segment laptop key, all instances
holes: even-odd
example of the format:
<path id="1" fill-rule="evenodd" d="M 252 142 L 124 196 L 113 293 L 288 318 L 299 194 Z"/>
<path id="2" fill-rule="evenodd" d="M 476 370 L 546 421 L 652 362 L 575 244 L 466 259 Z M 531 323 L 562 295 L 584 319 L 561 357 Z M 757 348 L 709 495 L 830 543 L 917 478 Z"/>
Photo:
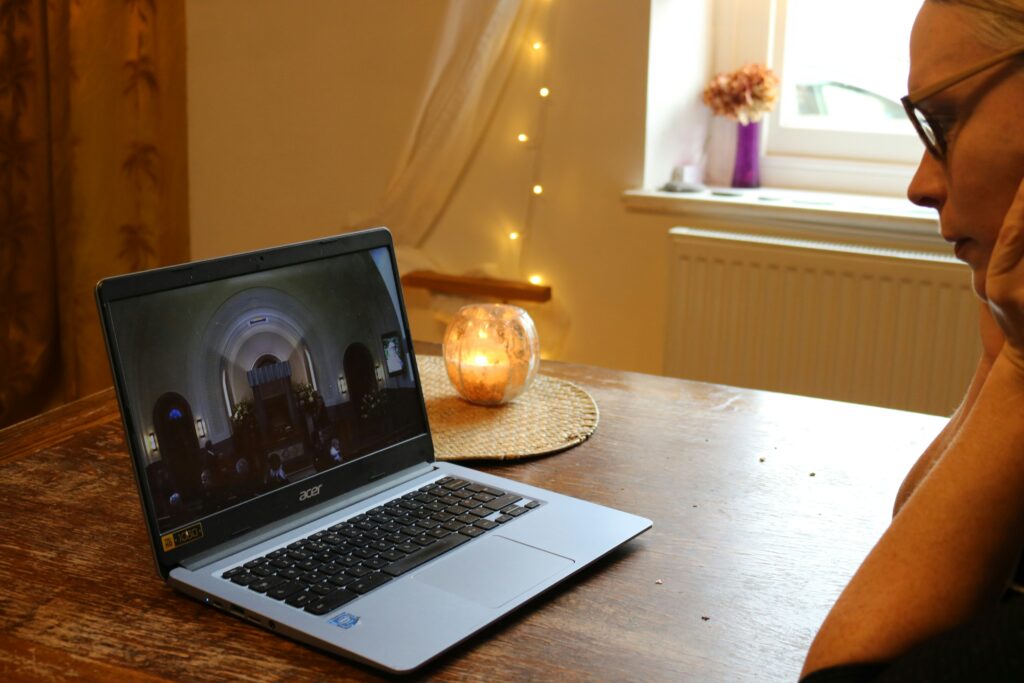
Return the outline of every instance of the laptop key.
<path id="1" fill-rule="evenodd" d="M 405 553 L 396 549 L 394 549 L 381 553 L 379 557 L 389 562 L 397 561 L 398 560 L 405 556 Z"/>
<path id="2" fill-rule="evenodd" d="M 511 504 L 521 500 L 521 496 L 513 494 L 506 494 L 501 496 L 500 496 L 489 502 L 484 504 L 485 507 L 493 511 L 497 511 Z"/>
<path id="3" fill-rule="evenodd" d="M 491 520 L 485 519 L 480 519 L 473 525 L 486 531 L 490 530 L 499 526 L 497 522 Z"/>
<path id="4" fill-rule="evenodd" d="M 344 588 L 338 588 L 330 593 L 308 603 L 305 607 L 305 611 L 315 615 L 323 615 L 357 598 L 359 595 Z"/>
<path id="5" fill-rule="evenodd" d="M 238 575 L 246 573 L 245 568 L 241 567 L 235 567 L 224 572 L 221 577 L 225 579 L 230 579 Z"/>
<path id="6" fill-rule="evenodd" d="M 358 594 L 364 594 L 390 581 L 392 577 L 377 571 L 376 573 L 369 575 L 350 584 L 345 589 Z"/>
<path id="7" fill-rule="evenodd" d="M 291 606 L 301 608 L 319 596 L 319 594 L 308 590 L 305 590 L 294 593 L 286 598 L 285 602 Z"/>
<path id="8" fill-rule="evenodd" d="M 420 546 L 428 546 L 434 543 L 437 540 L 425 534 L 424 534 L 411 538 L 412 542 Z"/>
<path id="9" fill-rule="evenodd" d="M 529 502 L 524 506 L 528 509 L 535 509 L 535 508 L 540 506 L 539 502 L 535 500 L 533 500 Z"/>
<path id="10" fill-rule="evenodd" d="M 474 538 L 486 532 L 482 529 L 478 528 L 474 526 L 467 526 L 459 531 L 458 533 L 466 536 L 467 537 Z"/>
<path id="11" fill-rule="evenodd" d="M 292 581 L 283 583 L 267 591 L 267 595 L 272 598 L 278 600 L 283 600 L 305 588 L 305 585 L 296 581 Z"/>
<path id="12" fill-rule="evenodd" d="M 343 567 L 337 564 L 332 563 L 330 564 L 326 564 L 322 566 L 317 570 L 320 574 L 328 576 L 332 576 L 341 572 Z"/>
<path id="13" fill-rule="evenodd" d="M 346 574 L 353 577 L 357 578 L 361 578 L 372 572 L 366 566 L 359 565 L 346 570 Z"/>
<path id="14" fill-rule="evenodd" d="M 389 565 L 383 569 L 384 573 L 397 577 L 450 550 L 470 540 L 469 537 L 458 534 L 453 534 L 411 554 Z"/>
<path id="15" fill-rule="evenodd" d="M 359 563 L 360 559 L 351 555 L 347 555 L 338 558 L 335 563 L 344 567 L 349 567 L 357 565 Z"/>
<path id="16" fill-rule="evenodd" d="M 357 580 L 357 577 L 350 576 L 346 574 L 339 574 L 329 579 L 326 585 L 328 589 L 321 592 L 326 595 L 330 590 L 334 590 L 338 587 L 343 587 Z"/>
<path id="17" fill-rule="evenodd" d="M 285 578 L 274 576 L 262 578 L 248 585 L 248 589 L 261 593 L 265 593 L 271 589 L 285 582 Z"/>
<path id="18" fill-rule="evenodd" d="M 230 580 L 237 585 L 248 586 L 261 578 L 247 572 L 247 573 L 235 575 Z"/>
<path id="19" fill-rule="evenodd" d="M 495 521 L 501 524 L 514 520 L 513 516 L 503 514 L 497 517 Z"/>

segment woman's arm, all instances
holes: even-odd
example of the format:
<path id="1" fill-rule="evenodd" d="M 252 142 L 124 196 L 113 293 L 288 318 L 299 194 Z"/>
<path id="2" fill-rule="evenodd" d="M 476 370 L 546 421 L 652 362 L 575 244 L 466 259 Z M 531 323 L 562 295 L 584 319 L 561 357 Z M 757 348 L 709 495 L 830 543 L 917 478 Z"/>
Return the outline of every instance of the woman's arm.
<path id="1" fill-rule="evenodd" d="M 948 446 L 959 430 L 966 416 L 971 410 L 994 362 L 1003 347 L 1005 339 L 986 302 L 979 302 L 979 330 L 983 352 L 964 399 L 944 428 L 919 458 L 908 473 L 899 490 L 894 504 L 893 517 L 897 514 L 903 505 Z"/>
<path id="2" fill-rule="evenodd" d="M 996 601 L 1006 589 L 1020 555 L 1024 526 L 1024 370 L 1001 355 L 995 363 L 976 401 L 950 445 L 910 497 L 852 579 L 825 620 L 806 658 L 804 673 L 843 663 L 886 661 L 906 652 L 909 648 L 968 619 Z"/>
<path id="3" fill-rule="evenodd" d="M 862 564 L 823 623 L 805 661 L 804 674 L 841 663 L 890 661 L 910 648 L 977 615 L 985 607 L 995 604 L 1006 588 L 1019 559 L 1024 535 L 1024 186 L 1023 182 L 1000 231 L 988 268 L 985 287 L 992 316 L 1006 338 L 978 392 L 972 407 L 963 412 L 958 429 L 949 434 L 947 445 L 896 514 L 890 526 Z"/>

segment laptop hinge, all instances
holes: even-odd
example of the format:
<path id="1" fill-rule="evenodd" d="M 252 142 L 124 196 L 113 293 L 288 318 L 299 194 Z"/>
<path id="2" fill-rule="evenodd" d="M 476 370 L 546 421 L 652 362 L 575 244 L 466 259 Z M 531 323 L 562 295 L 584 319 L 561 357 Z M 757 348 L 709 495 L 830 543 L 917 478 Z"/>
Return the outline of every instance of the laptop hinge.
<path id="1" fill-rule="evenodd" d="M 338 510 L 355 505 L 376 495 L 422 476 L 436 469 L 434 463 L 422 463 L 378 480 L 318 505 L 289 516 L 200 553 L 181 562 L 181 566 L 189 570 L 196 570 L 270 539 L 285 533 Z"/>

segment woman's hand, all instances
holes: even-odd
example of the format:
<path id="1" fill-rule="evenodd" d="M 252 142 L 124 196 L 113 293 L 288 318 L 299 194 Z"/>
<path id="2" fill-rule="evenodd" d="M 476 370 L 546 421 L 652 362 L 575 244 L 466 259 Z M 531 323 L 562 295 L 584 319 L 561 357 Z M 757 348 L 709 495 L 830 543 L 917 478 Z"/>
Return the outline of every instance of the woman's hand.
<path id="1" fill-rule="evenodd" d="M 1005 340 L 1000 352 L 1024 373 L 1024 180 L 1022 180 L 1012 204 L 1005 217 L 990 258 L 987 270 L 985 289 L 992 320 L 996 323 Z M 986 320 L 982 314 L 982 337 L 986 355 L 996 342 L 991 330 L 986 334 Z"/>

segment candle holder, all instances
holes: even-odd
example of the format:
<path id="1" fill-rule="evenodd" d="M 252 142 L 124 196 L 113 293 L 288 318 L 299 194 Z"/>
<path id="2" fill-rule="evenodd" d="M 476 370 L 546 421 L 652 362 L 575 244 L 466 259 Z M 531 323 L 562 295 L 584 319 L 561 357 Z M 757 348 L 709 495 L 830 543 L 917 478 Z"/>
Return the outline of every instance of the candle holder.
<path id="1" fill-rule="evenodd" d="M 539 368 L 539 341 L 535 325 L 527 312 L 519 307 L 500 304 L 479 304 L 462 307 L 448 326 L 444 335 L 443 352 L 447 374 L 456 391 L 469 402 L 484 405 L 499 405 L 513 400 L 528 388 Z"/>

